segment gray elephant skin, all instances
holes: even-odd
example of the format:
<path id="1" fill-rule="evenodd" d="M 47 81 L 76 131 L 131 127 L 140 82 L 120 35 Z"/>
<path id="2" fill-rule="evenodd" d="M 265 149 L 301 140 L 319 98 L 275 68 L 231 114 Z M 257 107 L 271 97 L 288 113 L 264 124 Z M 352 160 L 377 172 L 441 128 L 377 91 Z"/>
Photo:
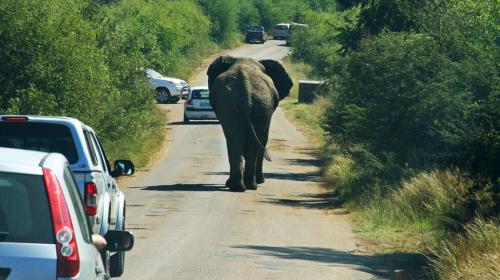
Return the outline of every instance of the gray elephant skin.
<path id="1" fill-rule="evenodd" d="M 239 58 L 228 56 L 220 56 L 213 61 L 207 70 L 209 90 L 210 92 L 209 101 L 217 116 L 223 129 L 226 140 L 230 169 L 230 176 L 225 185 L 232 191 L 243 192 L 247 189 L 255 190 L 259 184 L 265 183 L 262 169 L 263 159 L 271 160 L 265 148 L 268 141 L 269 131 L 272 116 L 280 101 L 288 95 L 293 83 L 285 69 L 277 60 L 262 60 L 258 61 L 250 58 Z"/>

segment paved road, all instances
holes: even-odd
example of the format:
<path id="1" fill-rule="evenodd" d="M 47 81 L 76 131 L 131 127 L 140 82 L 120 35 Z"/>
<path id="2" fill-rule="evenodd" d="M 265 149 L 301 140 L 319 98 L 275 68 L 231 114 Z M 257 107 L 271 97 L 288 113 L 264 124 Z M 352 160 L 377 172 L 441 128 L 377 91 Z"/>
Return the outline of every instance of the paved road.
<path id="1" fill-rule="evenodd" d="M 297 129 L 287 120 L 279 109 L 274 115 L 268 148 L 274 161 L 265 163 L 264 169 L 267 180 L 265 184 L 256 191 L 241 193 L 230 193 L 223 185 L 228 175 L 225 142 L 220 126 L 216 123 L 194 123 L 186 125 L 182 123 L 183 104 L 161 105 L 169 115 L 168 134 L 168 146 L 159 160 L 153 167 L 122 183 L 127 199 L 127 227 L 136 234 L 135 248 L 126 255 L 126 271 L 121 279 L 215 279 L 219 280 L 248 279 L 376 279 L 381 273 L 371 262 L 371 257 L 359 254 L 346 216 L 331 215 L 332 195 L 322 190 L 314 149 Z M 288 48 L 282 45 L 285 41 L 269 41 L 263 45 L 256 44 L 243 46 L 230 52 L 233 56 L 281 59 L 288 54 Z M 206 85 L 206 65 L 190 81 L 191 85 Z"/>

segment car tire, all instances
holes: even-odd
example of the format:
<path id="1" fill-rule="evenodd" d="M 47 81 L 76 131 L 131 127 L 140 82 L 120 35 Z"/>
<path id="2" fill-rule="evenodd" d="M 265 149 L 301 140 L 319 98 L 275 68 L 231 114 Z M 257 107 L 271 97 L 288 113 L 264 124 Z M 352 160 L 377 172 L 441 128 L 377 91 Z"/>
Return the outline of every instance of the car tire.
<path id="1" fill-rule="evenodd" d="M 167 103 L 170 101 L 171 97 L 169 90 L 165 88 L 159 88 L 157 89 L 156 90 L 157 94 L 156 99 L 159 104 L 162 104 Z"/>
<path id="2" fill-rule="evenodd" d="M 180 99 L 180 97 L 173 97 L 172 99 L 172 103 L 178 103 Z"/>
<path id="3" fill-rule="evenodd" d="M 183 122 L 186 124 L 188 124 L 190 121 L 190 119 L 184 114 Z"/>

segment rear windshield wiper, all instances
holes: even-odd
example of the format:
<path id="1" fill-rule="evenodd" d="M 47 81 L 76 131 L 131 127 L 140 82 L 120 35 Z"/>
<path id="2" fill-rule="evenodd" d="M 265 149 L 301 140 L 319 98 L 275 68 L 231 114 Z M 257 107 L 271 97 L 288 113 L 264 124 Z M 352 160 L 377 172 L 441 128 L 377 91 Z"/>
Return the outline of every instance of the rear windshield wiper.
<path id="1" fill-rule="evenodd" d="M 4 240 L 9 234 L 9 232 L 1 232 L 0 230 L 0 242 Z"/>

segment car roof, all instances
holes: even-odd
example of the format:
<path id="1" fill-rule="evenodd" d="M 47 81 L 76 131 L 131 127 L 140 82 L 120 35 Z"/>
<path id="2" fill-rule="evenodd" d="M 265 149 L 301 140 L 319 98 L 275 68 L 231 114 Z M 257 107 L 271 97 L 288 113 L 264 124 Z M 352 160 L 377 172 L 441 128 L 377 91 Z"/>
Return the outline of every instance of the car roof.
<path id="1" fill-rule="evenodd" d="M 19 173 L 40 174 L 40 169 L 38 168 L 49 154 L 44 152 L 26 150 L 9 148 L 0 148 L 0 153 L 2 156 L 0 159 L 0 171 L 7 171 Z"/>
<path id="2" fill-rule="evenodd" d="M 11 122 L 7 120 L 5 120 L 5 118 L 10 117 L 26 117 L 29 119 L 26 121 L 51 123 L 61 124 L 65 124 L 69 125 L 73 127 L 83 127 L 89 130 L 93 131 L 93 129 L 80 121 L 76 119 L 68 117 L 52 116 L 27 115 L 0 115 L 0 121 L 4 121 Z M 14 122 L 24 122 L 22 121 L 11 121 Z"/>

